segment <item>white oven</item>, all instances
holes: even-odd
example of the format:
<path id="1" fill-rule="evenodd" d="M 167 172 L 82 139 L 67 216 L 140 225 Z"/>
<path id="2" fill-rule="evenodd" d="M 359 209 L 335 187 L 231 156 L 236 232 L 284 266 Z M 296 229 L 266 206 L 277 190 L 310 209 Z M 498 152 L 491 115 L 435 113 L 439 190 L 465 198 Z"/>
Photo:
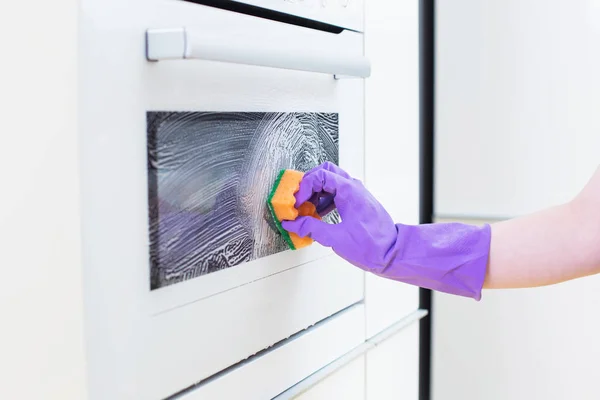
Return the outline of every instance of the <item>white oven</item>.
<path id="1" fill-rule="evenodd" d="M 337 327 L 344 330 L 344 340 L 324 342 L 313 334 L 314 343 L 326 344 L 321 363 L 327 363 L 365 339 L 364 298 L 365 275 L 317 244 L 298 251 L 288 251 L 266 216 L 265 200 L 279 168 L 307 169 L 329 159 L 359 178 L 364 177 L 364 79 L 371 69 L 363 51 L 362 2 L 358 0 L 243 1 L 83 0 L 80 45 L 80 121 L 82 156 L 85 313 L 90 392 L 93 399 L 165 399 L 199 383 L 206 384 L 243 361 L 335 314 Z M 310 362 L 302 373 L 293 369 L 281 379 L 282 388 L 315 369 Z"/>

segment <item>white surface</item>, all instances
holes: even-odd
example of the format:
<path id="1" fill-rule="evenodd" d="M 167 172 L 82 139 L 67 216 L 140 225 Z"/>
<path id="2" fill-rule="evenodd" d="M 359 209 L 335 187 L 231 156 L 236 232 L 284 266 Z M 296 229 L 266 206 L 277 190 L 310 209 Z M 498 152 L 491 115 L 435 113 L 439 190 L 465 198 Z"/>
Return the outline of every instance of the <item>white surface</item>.
<path id="1" fill-rule="evenodd" d="M 326 23 L 358 31 L 363 31 L 363 12 L 364 0 L 236 0 L 239 2 L 258 6 Z"/>
<path id="2" fill-rule="evenodd" d="M 361 343 L 364 339 L 364 305 L 357 305 L 352 308 L 334 317 L 326 323 L 310 329 L 279 348 L 274 349 L 204 386 L 200 387 L 181 397 L 181 400 L 222 399 L 232 399 L 241 398 L 249 400 L 260 400 L 272 398 L 319 368 L 329 363 Z"/>
<path id="3" fill-rule="evenodd" d="M 433 368 L 433 400 L 492 400 L 521 399 L 563 400 L 567 399 L 594 400 L 598 398 L 598 356 L 600 352 L 600 320 L 598 310 L 600 287 L 600 277 L 576 281 L 554 287 L 516 291 L 486 291 L 481 303 L 439 294 L 434 295 Z"/>
<path id="4" fill-rule="evenodd" d="M 582 187 L 599 163 L 600 131 L 598 112 L 600 105 L 600 51 L 600 18 L 597 1 L 518 1 L 438 0 L 438 78 L 437 209 L 440 213 L 474 215 L 516 215 L 568 199 Z M 600 320 L 599 315 L 600 277 L 592 277 L 552 287 L 514 291 L 484 291 L 481 303 L 440 294 L 434 295 L 433 399 L 438 400 L 573 399 L 590 400 L 598 398 L 598 355 L 600 351 Z"/>
<path id="5" fill-rule="evenodd" d="M 319 47 L 332 48 L 341 56 L 362 54 L 362 36 L 355 33 L 332 35 L 295 27 L 297 35 L 278 34 L 289 31 L 289 26 L 187 3 L 142 0 L 129 2 L 85 0 L 80 52 L 84 259 L 84 281 L 86 304 L 86 334 L 92 399 L 154 399 L 166 397 L 292 334 L 361 299 L 363 295 L 363 273 L 343 264 L 339 259 L 315 262 L 331 252 L 316 245 L 298 252 L 286 252 L 150 292 L 149 288 L 145 114 L 147 110 L 246 111 L 339 111 L 341 165 L 360 177 L 363 171 L 362 145 L 363 141 L 362 82 L 355 80 L 335 81 L 332 76 L 202 61 L 147 62 L 144 56 L 144 33 L 148 27 L 199 25 L 210 32 L 232 38 L 245 32 L 268 29 L 273 40 L 300 41 L 320 37 Z"/>
<path id="6" fill-rule="evenodd" d="M 367 2 L 365 24 L 365 52 L 374 65 L 372 75 L 365 83 L 366 99 L 365 124 L 366 133 L 366 185 L 398 223 L 417 224 L 419 220 L 419 81 L 418 1 L 387 2 L 383 8 L 380 2 Z M 367 336 L 370 337 L 418 308 L 418 288 L 393 281 L 383 279 L 370 274 L 366 278 Z"/>
<path id="7" fill-rule="evenodd" d="M 362 35 L 355 33 L 335 35 L 294 27 L 295 36 L 289 36 L 290 26 L 182 2 L 151 0 L 130 1 L 125 5 L 118 1 L 85 0 L 82 5 L 84 19 L 81 30 L 81 109 L 84 259 L 84 282 L 86 305 L 86 339 L 92 399 L 156 399 L 168 396 L 306 327 L 363 298 L 363 272 L 342 264 L 340 259 L 323 260 L 331 252 L 316 245 L 298 252 L 286 252 L 150 292 L 149 288 L 145 114 L 147 110 L 245 111 L 319 111 L 340 112 L 340 164 L 358 177 L 363 177 L 363 84 L 358 80 L 337 81 L 325 75 L 203 61 L 147 62 L 144 56 L 144 33 L 148 27 L 199 25 L 208 32 L 233 38 L 246 32 L 267 30 L 273 39 L 293 42 L 318 38 L 318 49 L 327 48 L 339 56 L 362 55 Z"/>
<path id="8" fill-rule="evenodd" d="M 598 162 L 598 149 L 600 145 L 600 118 L 597 111 L 600 103 L 600 54 L 598 47 L 600 20 L 597 0 L 558 1 L 508 0 L 439 0 L 437 26 L 436 93 L 438 106 L 436 112 L 436 212 L 440 215 L 461 216 L 508 217 L 533 211 L 539 207 L 567 201 L 580 187 Z"/>
<path id="9" fill-rule="evenodd" d="M 341 309 L 362 299 L 362 275 L 356 271 L 351 278 L 347 277 L 348 266 L 332 256 L 322 261 L 311 263 L 305 267 L 292 269 L 235 289 L 224 294 L 207 298 L 148 318 L 140 329 L 146 336 L 137 340 L 135 360 L 139 370 L 138 381 L 143 388 L 138 396 L 151 396 L 171 390 L 171 394 L 235 363 L 301 330 Z M 360 319 L 360 323 L 339 327 L 337 339 L 342 344 L 350 338 L 354 341 L 364 339 L 364 319 Z M 321 336 L 321 347 L 306 346 L 299 356 L 310 360 L 314 353 L 334 340 L 331 336 Z M 280 387 L 296 376 L 292 368 L 286 371 L 291 378 L 280 382 L 277 375 L 272 374 L 269 386 Z M 344 282 L 350 289 L 331 292 L 332 282 Z M 330 347 L 338 357 L 352 347 Z M 259 379 L 248 371 L 245 380 Z M 315 368 L 321 365 L 314 361 L 311 365 Z M 142 367 L 147 365 L 153 366 L 151 371 Z M 292 357 L 295 348 L 287 353 Z M 174 381 L 178 384 L 174 391 Z"/>
<path id="10" fill-rule="evenodd" d="M 362 356 L 350 363 L 345 367 L 341 369 L 307 391 L 293 398 L 297 400 L 329 400 L 333 399 L 356 400 L 364 400 L 366 387 L 365 382 L 365 356 Z"/>
<path id="11" fill-rule="evenodd" d="M 293 40 L 300 30 L 295 27 L 289 26 L 278 33 L 279 41 L 270 40 L 272 33 L 261 29 L 244 31 L 234 37 L 217 32 L 212 32 L 203 28 L 183 27 L 167 29 L 149 29 L 146 34 L 147 58 L 153 61 L 180 59 L 204 60 L 310 72 L 361 78 L 368 78 L 371 68 L 369 60 L 360 54 L 344 56 L 331 51 L 331 49 L 319 45 L 320 35 L 315 35 L 313 40 Z M 338 35 L 348 35 L 345 31 Z"/>
<path id="12" fill-rule="evenodd" d="M 307 391 L 318 383 L 324 380 L 330 375 L 344 367 L 355 359 L 372 350 L 400 332 L 407 327 L 414 325 L 415 322 L 425 317 L 429 313 L 424 310 L 419 310 L 414 312 L 372 337 L 334 361 L 320 369 L 303 380 L 279 395 L 273 400 L 279 400 L 288 399 L 306 391 Z"/>
<path id="13" fill-rule="evenodd" d="M 0 25 L 4 34 L 0 35 L 0 45 L 4 52 L 0 76 L 0 103 L 2 110 L 0 173 L 0 251 L 3 287 L 0 293 L 0 313 L 2 317 L 0 333 L 0 399 L 44 399 L 79 400 L 85 398 L 83 324 L 79 227 L 79 194 L 76 85 L 77 81 L 77 26 L 78 10 L 76 1 L 51 2 L 34 0 L 26 3 L 0 3 Z M 36 29 L 23 29 L 25 25 Z M 7 32 L 21 32 L 16 35 Z"/>
<path id="14" fill-rule="evenodd" d="M 366 400 L 417 400 L 419 383 L 419 324 L 417 320 L 410 326 L 381 344 L 367 354 L 366 365 Z"/>
<path id="15" fill-rule="evenodd" d="M 13 55 L 3 61 L 1 98 L 6 115 L 3 132 L 5 151 L 0 161 L 3 189 L 0 211 L 0 229 L 6 286 L 1 293 L 3 322 L 0 397 L 15 399 L 132 399 L 161 397 L 160 388 L 180 386 L 145 374 L 157 364 L 138 364 L 169 346 L 178 351 L 202 341 L 199 336 L 184 342 L 161 343 L 159 348 L 147 348 L 158 335 L 169 335 L 163 324 L 156 332 L 145 331 L 154 315 L 160 318 L 202 308 L 197 299 L 216 300 L 220 293 L 252 282 L 261 293 L 249 303 L 261 302 L 278 289 L 264 289 L 266 275 L 273 274 L 273 282 L 280 282 L 286 274 L 302 274 L 293 280 L 318 291 L 318 285 L 305 283 L 313 268 L 330 253 L 319 248 L 276 256 L 267 264 L 234 269 L 159 290 L 154 297 L 147 292 L 145 180 L 144 111 L 148 109 L 194 109 L 203 105 L 215 110 L 278 110 L 282 105 L 294 110 L 341 111 L 341 131 L 358 132 L 363 125 L 362 108 L 346 107 L 346 101 L 362 96 L 362 82 L 342 81 L 300 73 L 281 73 L 266 85 L 273 72 L 251 67 L 243 68 L 243 79 L 237 67 L 218 64 L 151 66 L 144 60 L 143 32 L 147 27 L 184 22 L 204 23 L 219 28 L 219 18 L 205 21 L 196 15 L 197 5 L 153 1 L 94 1 L 50 3 L 35 1 L 26 5 L 0 6 L 2 27 L 15 31 L 25 25 L 32 27 L 17 38 L 3 36 L 2 47 Z M 282 355 L 272 366 L 240 371 L 241 379 L 259 376 L 252 387 L 270 391 L 294 381 L 365 337 L 364 310 L 357 309 L 350 323 L 323 325 L 329 334 L 311 336 L 311 344 L 278 348 Z M 364 178 L 362 144 L 353 140 L 342 140 L 342 166 L 357 178 Z M 364 285 L 352 285 L 358 270 L 347 267 L 347 281 L 338 277 L 336 267 L 325 274 L 335 279 L 336 294 L 329 305 Z M 355 33 L 320 41 L 341 54 L 361 41 Z M 194 329 L 205 328 L 207 337 L 215 334 L 202 316 L 184 319 Z M 178 366 L 173 351 L 156 371 L 173 373 Z M 285 294 L 295 308 L 299 303 L 295 286 Z M 80 207 L 83 207 L 83 259 L 81 263 Z M 174 340 L 190 334 L 172 326 Z M 280 381 L 262 379 L 266 373 L 280 374 Z M 239 340 L 257 332 L 236 331 Z M 396 357 L 377 365 L 395 365 Z M 409 169 L 402 176 L 418 180 Z M 288 266 L 303 263 L 306 267 L 289 270 Z M 418 371 L 414 359 L 410 359 L 412 373 Z M 387 74 L 396 75 L 396 69 L 386 68 Z M 280 308 L 276 295 L 269 300 Z M 197 77 L 211 76 L 210 82 Z M 408 344 L 414 352 L 418 344 Z M 288 317 L 301 318 L 301 312 Z M 205 317 L 216 317 L 218 310 Z M 362 54 L 362 45 L 354 54 Z"/>

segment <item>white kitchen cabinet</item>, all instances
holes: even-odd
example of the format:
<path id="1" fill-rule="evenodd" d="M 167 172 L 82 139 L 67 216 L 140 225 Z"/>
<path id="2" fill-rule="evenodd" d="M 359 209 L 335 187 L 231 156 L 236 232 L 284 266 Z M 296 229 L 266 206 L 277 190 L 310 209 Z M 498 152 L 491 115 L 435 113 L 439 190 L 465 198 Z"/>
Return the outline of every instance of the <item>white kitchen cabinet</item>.
<path id="1" fill-rule="evenodd" d="M 417 400 L 419 396 L 419 325 L 417 321 L 382 343 L 368 353 L 366 357 L 366 400 Z"/>
<path id="2" fill-rule="evenodd" d="M 417 224 L 419 220 L 419 26 L 419 1 L 398 1 L 382 3 L 368 0 L 365 12 L 365 52 L 374 65 L 372 76 L 365 83 L 365 99 L 366 163 L 365 172 L 366 186 L 387 209 L 397 223 Z M 417 309 L 419 305 L 419 291 L 417 287 L 387 280 L 371 275 L 366 276 L 367 336 L 372 336 Z"/>
<path id="3" fill-rule="evenodd" d="M 600 6 L 594 0 L 540 2 L 532 0 L 488 1 L 470 0 L 441 0 L 436 3 L 436 101 L 435 208 L 437 216 L 450 217 L 504 218 L 519 215 L 569 200 L 585 183 L 598 164 L 598 149 L 600 145 L 600 120 L 596 116 L 600 102 L 598 69 L 600 57 L 597 47 L 600 30 Z"/>
<path id="4" fill-rule="evenodd" d="M 437 51 L 436 214 L 453 220 L 475 224 L 526 213 L 570 199 L 583 187 L 600 163 L 600 78 L 598 74 L 600 67 L 600 1 L 472 0 L 437 0 Z M 434 294 L 432 395 L 434 400 L 576 399 L 589 400 L 598 398 L 597 357 L 600 352 L 599 275 L 548 287 L 513 290 L 484 290 L 481 302 L 438 293 Z"/>
<path id="5" fill-rule="evenodd" d="M 419 323 L 417 319 L 374 346 L 364 355 L 350 362 L 318 383 L 294 398 L 301 400 L 316 400 L 336 398 L 344 399 L 389 400 L 418 400 L 419 378 L 418 372 L 419 358 Z"/>
<path id="6" fill-rule="evenodd" d="M 294 400 L 328 400 L 333 399 L 356 400 L 365 400 L 365 356 L 361 356 L 334 373 L 305 392 L 295 397 Z"/>

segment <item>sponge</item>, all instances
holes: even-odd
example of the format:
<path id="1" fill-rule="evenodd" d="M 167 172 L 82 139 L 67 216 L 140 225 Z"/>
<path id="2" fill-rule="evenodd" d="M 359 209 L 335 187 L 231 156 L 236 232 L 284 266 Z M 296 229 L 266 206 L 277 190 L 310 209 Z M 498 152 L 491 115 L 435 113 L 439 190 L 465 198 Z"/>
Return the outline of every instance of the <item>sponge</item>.
<path id="1" fill-rule="evenodd" d="M 281 220 L 294 220 L 299 216 L 308 216 L 321 219 L 317 213 L 314 205 L 310 202 L 304 202 L 297 210 L 294 206 L 296 201 L 294 195 L 299 189 L 300 182 L 304 174 L 302 172 L 294 170 L 281 170 L 267 199 L 267 204 L 277 228 L 290 248 L 294 250 L 309 246 L 314 241 L 309 237 L 300 237 L 295 233 L 286 231 L 281 224 Z"/>

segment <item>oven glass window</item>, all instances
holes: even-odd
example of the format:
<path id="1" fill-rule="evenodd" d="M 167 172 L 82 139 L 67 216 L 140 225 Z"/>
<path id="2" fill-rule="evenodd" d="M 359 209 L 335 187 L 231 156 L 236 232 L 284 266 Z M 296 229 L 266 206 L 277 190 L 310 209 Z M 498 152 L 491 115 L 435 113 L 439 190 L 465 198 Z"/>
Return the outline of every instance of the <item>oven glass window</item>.
<path id="1" fill-rule="evenodd" d="M 242 112 L 156 112 L 147 112 L 147 132 L 148 154 L 151 289 L 155 289 L 231 267 L 283 251 L 288 248 L 272 222 L 266 203 L 266 199 L 279 171 L 288 168 L 305 171 L 325 161 L 339 162 L 338 114 L 294 112 L 270 113 Z M 334 212 L 324 219 L 333 224 L 339 220 L 339 216 Z"/>

